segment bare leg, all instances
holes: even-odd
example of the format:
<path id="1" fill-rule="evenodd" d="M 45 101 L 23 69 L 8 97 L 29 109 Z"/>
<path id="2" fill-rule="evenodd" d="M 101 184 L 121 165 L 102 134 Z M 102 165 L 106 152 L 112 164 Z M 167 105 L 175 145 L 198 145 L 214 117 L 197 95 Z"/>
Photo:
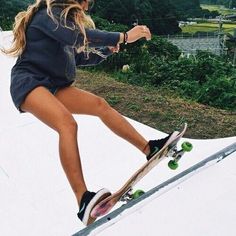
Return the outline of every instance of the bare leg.
<path id="1" fill-rule="evenodd" d="M 115 133 L 132 144 L 145 154 L 149 153 L 147 142 L 135 129 L 127 120 L 114 109 L 103 99 L 95 95 L 85 91 L 78 89 L 74 87 L 68 87 L 63 89 L 62 89 L 57 92 L 56 96 L 64 105 L 71 113 L 78 114 L 85 114 L 89 115 L 98 116 L 105 124 L 107 126 Z"/>
<path id="2" fill-rule="evenodd" d="M 73 117 L 63 104 L 51 94 L 48 90 L 43 87 L 38 87 L 31 92 L 26 98 L 25 102 L 22 104 L 21 109 L 25 111 L 30 112 L 47 125 L 58 132 L 59 136 L 59 149 L 61 162 L 68 179 L 77 199 L 79 204 L 82 196 L 82 195 L 87 189 L 83 176 L 78 147 L 77 140 L 77 125 Z"/>

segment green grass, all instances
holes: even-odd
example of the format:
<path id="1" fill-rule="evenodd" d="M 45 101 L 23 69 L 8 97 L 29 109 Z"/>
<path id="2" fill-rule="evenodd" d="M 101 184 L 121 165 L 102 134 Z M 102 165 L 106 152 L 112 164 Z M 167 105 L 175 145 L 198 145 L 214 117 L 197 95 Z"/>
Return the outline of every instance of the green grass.
<path id="1" fill-rule="evenodd" d="M 212 22 L 208 22 L 206 23 L 199 23 L 195 25 L 189 25 L 182 27 L 182 32 L 185 33 L 189 33 L 193 34 L 199 32 L 217 32 L 219 29 L 219 24 L 217 23 Z M 236 23 L 232 24 L 233 23 L 223 23 L 223 32 L 228 33 L 229 33 L 233 34 L 234 30 L 236 27 Z"/>
<path id="2" fill-rule="evenodd" d="M 219 30 L 219 23 L 217 22 L 199 22 L 198 24 L 194 25 L 190 25 L 184 26 L 182 27 L 182 31 L 183 33 L 187 33 L 194 34 L 198 32 L 218 32 Z M 232 14 L 236 15 L 236 10 L 225 8 L 224 6 L 218 5 L 213 5 L 201 4 L 201 6 L 203 9 L 207 9 L 210 11 L 218 11 L 220 14 L 225 15 L 232 15 Z M 234 23 L 223 23 L 223 32 L 226 33 L 234 34 L 234 30 L 236 27 L 236 22 L 232 22 Z"/>
<path id="3" fill-rule="evenodd" d="M 217 11 L 221 14 L 223 15 L 227 15 L 236 14 L 236 10 L 225 8 L 224 6 L 218 5 L 213 5 L 201 4 L 201 8 L 206 9 L 208 9 L 210 11 Z"/>

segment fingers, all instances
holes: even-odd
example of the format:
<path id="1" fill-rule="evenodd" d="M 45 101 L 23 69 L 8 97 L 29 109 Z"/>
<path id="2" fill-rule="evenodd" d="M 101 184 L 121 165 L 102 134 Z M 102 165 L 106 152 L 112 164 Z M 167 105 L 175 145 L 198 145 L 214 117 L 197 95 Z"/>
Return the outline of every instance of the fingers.
<path id="1" fill-rule="evenodd" d="M 112 53 L 118 53 L 120 49 L 119 43 L 117 46 L 113 47 L 108 47 Z"/>
<path id="2" fill-rule="evenodd" d="M 113 52 L 116 53 L 118 53 L 120 49 L 119 43 L 117 46 L 113 48 Z"/>
<path id="3" fill-rule="evenodd" d="M 144 25 L 137 25 L 127 32 L 128 36 L 127 42 L 130 43 L 132 43 L 140 39 L 141 38 L 146 38 L 146 40 L 150 40 L 151 39 L 151 35 L 150 31 L 148 27 Z"/>
<path id="4" fill-rule="evenodd" d="M 139 26 L 141 27 L 142 34 L 143 34 L 146 39 L 146 40 L 150 40 L 151 38 L 151 33 L 148 27 L 144 25 Z"/>

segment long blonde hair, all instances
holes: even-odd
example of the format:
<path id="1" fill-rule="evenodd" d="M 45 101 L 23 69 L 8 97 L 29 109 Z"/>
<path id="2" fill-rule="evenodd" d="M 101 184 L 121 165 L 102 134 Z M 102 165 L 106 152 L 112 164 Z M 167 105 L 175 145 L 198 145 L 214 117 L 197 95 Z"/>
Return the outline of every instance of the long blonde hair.
<path id="1" fill-rule="evenodd" d="M 29 23 L 34 15 L 38 10 L 42 4 L 45 4 L 47 8 L 47 13 L 52 19 L 56 23 L 57 27 L 60 24 L 57 19 L 53 16 L 52 9 L 55 6 L 62 7 L 63 9 L 60 16 L 60 22 L 64 22 L 64 26 L 73 30 L 75 27 L 79 27 L 84 36 L 84 45 L 81 47 L 84 48 L 87 43 L 86 33 L 85 32 L 85 28 L 96 28 L 91 18 L 87 15 L 86 15 L 78 1 L 74 0 L 59 0 L 61 1 L 55 0 L 36 0 L 35 4 L 30 5 L 27 10 L 18 13 L 15 18 L 15 22 L 13 26 L 13 41 L 12 46 L 8 49 L 1 49 L 4 53 L 13 56 L 20 56 L 23 52 L 25 48 L 26 44 L 26 29 Z M 72 17 L 74 24 L 74 28 L 69 27 L 66 23 L 68 17 Z"/>

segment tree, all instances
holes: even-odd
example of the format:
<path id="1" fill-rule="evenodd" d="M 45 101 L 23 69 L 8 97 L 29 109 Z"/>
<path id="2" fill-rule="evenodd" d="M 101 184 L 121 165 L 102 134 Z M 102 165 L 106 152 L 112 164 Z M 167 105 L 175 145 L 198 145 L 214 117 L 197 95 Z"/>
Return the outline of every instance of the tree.
<path id="1" fill-rule="evenodd" d="M 30 2 L 30 0 L 26 0 L 22 1 L 14 0 L 8 1 L 10 0 L 1 0 L 0 3 L 0 26 L 5 30 L 11 29 L 14 19 L 18 12 L 19 12 L 25 9 Z"/>
<path id="2" fill-rule="evenodd" d="M 104 18 L 112 22 L 124 24 L 130 27 L 135 23 L 147 25 L 153 33 L 161 35 L 162 34 L 171 34 L 179 32 L 181 30 L 178 26 L 175 9 L 172 5 L 169 0 L 115 0 L 107 2 L 107 0 L 100 0 L 96 2 L 92 12 L 102 18 Z"/>
<path id="3" fill-rule="evenodd" d="M 158 35 L 177 34 L 175 33 L 181 32 L 181 30 L 178 25 L 177 16 L 176 10 L 173 4 L 168 0 L 151 0 L 151 4 L 153 9 L 152 17 L 153 17 L 152 27 L 153 33 L 157 32 Z"/>
<path id="4" fill-rule="evenodd" d="M 200 6 L 200 1 L 198 0 L 190 0 L 192 1 L 186 0 L 171 0 L 171 2 L 175 7 L 178 14 L 180 20 L 181 19 L 191 17 L 200 17 L 204 15 L 204 14 Z"/>

